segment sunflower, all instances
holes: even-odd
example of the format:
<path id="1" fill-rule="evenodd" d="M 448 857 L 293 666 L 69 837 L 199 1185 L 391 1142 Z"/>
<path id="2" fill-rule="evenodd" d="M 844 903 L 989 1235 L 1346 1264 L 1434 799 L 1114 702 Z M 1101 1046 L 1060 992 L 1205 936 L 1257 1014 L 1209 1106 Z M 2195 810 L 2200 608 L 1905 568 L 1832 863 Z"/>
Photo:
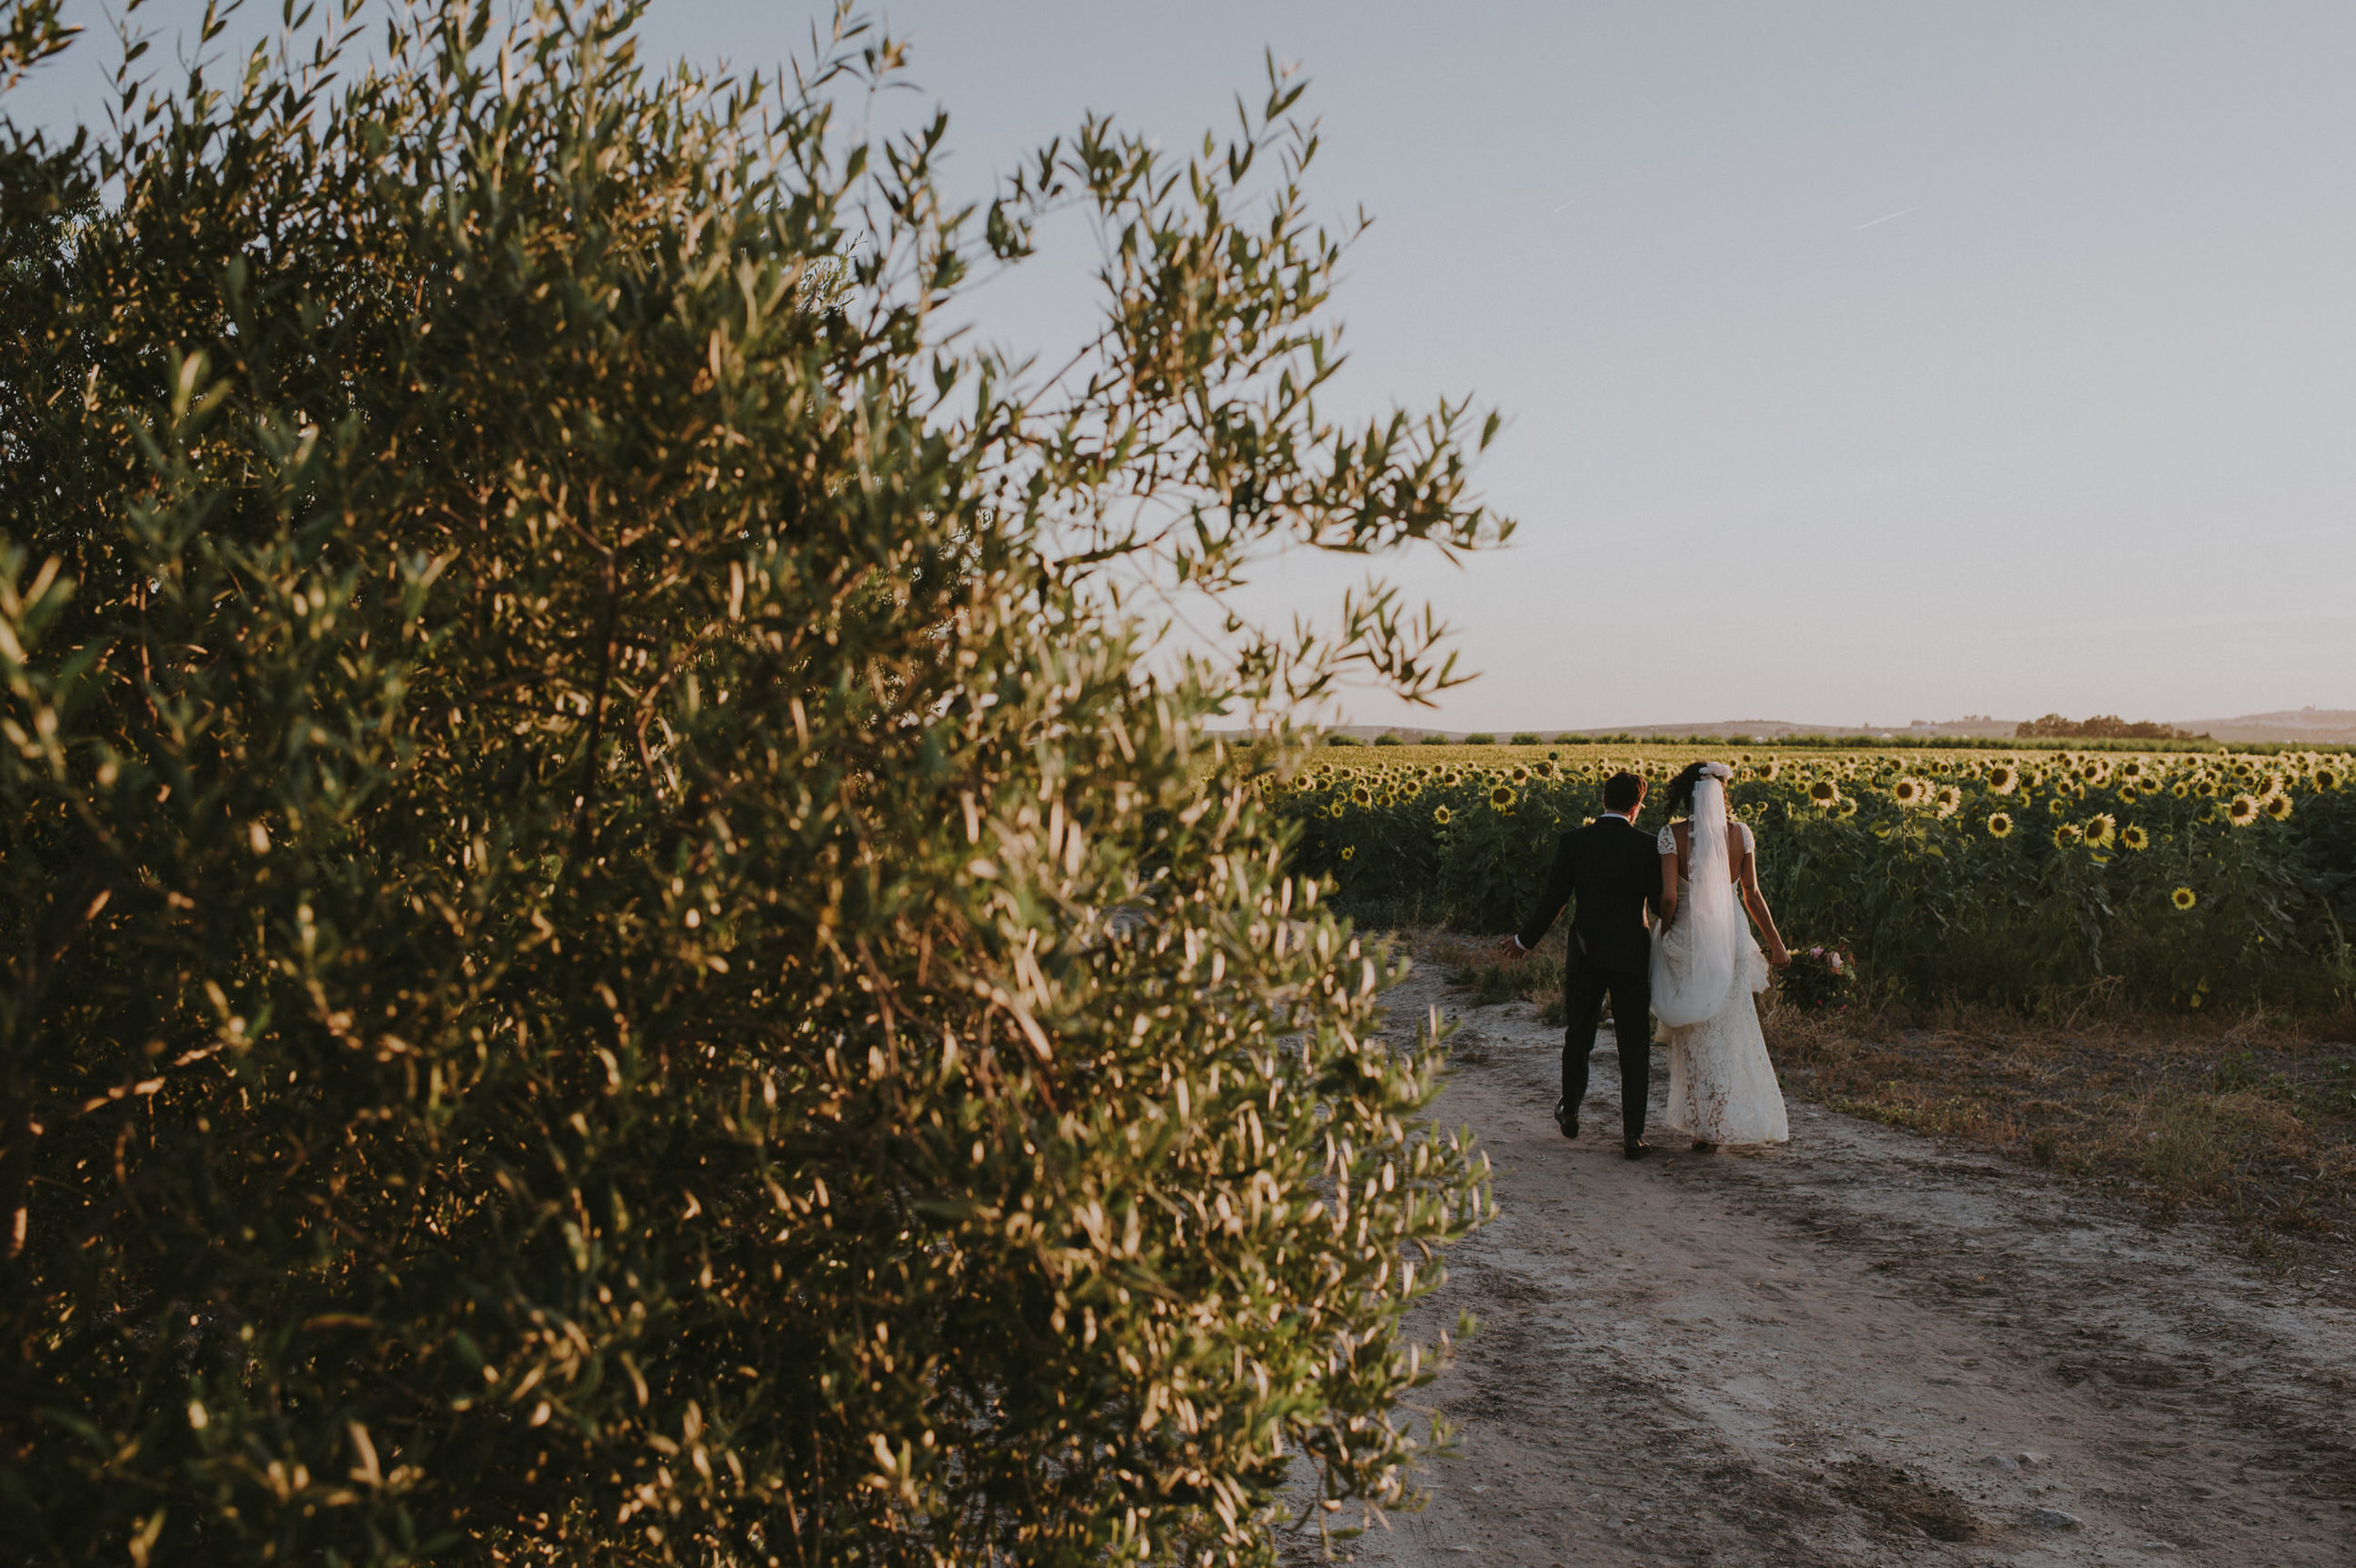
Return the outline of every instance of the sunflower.
<path id="1" fill-rule="evenodd" d="M 1515 792 L 1510 785 L 1499 781 L 1490 792 L 1488 798 L 1493 808 L 1501 810 L 1509 808 L 1513 806 L 1516 798 Z"/>
<path id="2" fill-rule="evenodd" d="M 1338 819 L 1344 816 L 1347 810 L 1346 802 L 1339 800 L 1334 800 L 1328 808 L 1328 813 L 1331 817 Z"/>
<path id="3" fill-rule="evenodd" d="M 1892 798 L 1902 807 L 1915 807 L 1923 804 L 1927 794 L 1927 786 L 1918 779 L 1901 776 L 1892 788 Z"/>
<path id="4" fill-rule="evenodd" d="M 1350 794 L 1350 801 L 1362 808 L 1371 804 L 1373 797 L 1371 791 L 1363 783 L 1357 783 L 1352 785 Z"/>
<path id="5" fill-rule="evenodd" d="M 2194 786 L 2195 792 L 2202 798 L 2213 798 L 2218 792 L 2218 786 L 2214 779 L 2203 776 Z"/>
<path id="6" fill-rule="evenodd" d="M 1772 759 L 1759 767 L 1758 771 L 1760 777 L 1768 781 L 1775 781 L 1780 776 L 1781 765 L 1779 760 Z"/>
<path id="7" fill-rule="evenodd" d="M 1411 776 L 1402 781 L 1399 789 L 1399 796 L 1404 800 L 1413 800 L 1419 794 L 1422 787 L 1421 779 Z"/>
<path id="8" fill-rule="evenodd" d="M 1837 814 L 1844 818 L 1855 816 L 1859 808 L 1857 803 L 1854 798 L 1843 797 L 1840 800 L 1837 809 Z"/>
<path id="9" fill-rule="evenodd" d="M 2315 769 L 2312 780 L 2313 786 L 2317 792 L 2328 792 L 2340 788 L 2341 776 L 2335 769 L 2327 766 Z"/>
<path id="10" fill-rule="evenodd" d="M 2066 848 L 2077 841 L 2082 837 L 2082 830 L 2074 824 L 2063 823 L 2056 825 L 2053 831 L 2053 841 L 2057 848 Z"/>
<path id="11" fill-rule="evenodd" d="M 1990 837 L 1997 839 L 2006 838 L 2015 830 L 2012 817 L 2006 812 L 1999 811 L 1992 814 L 1988 821 L 1987 829 Z"/>
<path id="12" fill-rule="evenodd" d="M 1346 863 L 1355 858 L 1355 846 L 1351 845 L 1342 848 L 1340 858 Z"/>
<path id="13" fill-rule="evenodd" d="M 2245 792 L 2233 796 L 2227 808 L 2227 818 L 2233 825 L 2240 826 L 2249 825 L 2256 821 L 2260 813 L 2260 803 L 2252 796 Z"/>
<path id="14" fill-rule="evenodd" d="M 2009 765 L 1998 764 L 1988 771 L 1987 777 L 1988 788 L 1996 793 L 2008 795 L 2014 792 L 2021 781 L 2020 773 Z"/>
<path id="15" fill-rule="evenodd" d="M 2122 786 L 2118 792 L 2119 800 L 2125 804 L 2133 804 L 2140 797 L 2137 790 L 2132 786 Z"/>
<path id="16" fill-rule="evenodd" d="M 2151 841 L 2147 830 L 2139 825 L 2130 825 L 2119 831 L 2119 843 L 2127 850 L 2139 852 L 2148 848 Z"/>
<path id="17" fill-rule="evenodd" d="M 2190 910 L 2197 904 L 2197 896 L 2191 889 L 2180 886 L 2174 890 L 2170 897 L 2170 901 L 2175 908 L 2181 911 Z"/>
<path id="18" fill-rule="evenodd" d="M 2277 793 L 2267 797 L 2261 803 L 2261 808 L 2265 815 L 2277 822 L 2284 820 L 2292 813 L 2292 805 L 2287 795 Z"/>
<path id="19" fill-rule="evenodd" d="M 2059 817 L 2065 814 L 2067 809 L 2063 796 L 2057 794 L 2048 798 L 2044 804 L 2049 814 Z"/>
<path id="20" fill-rule="evenodd" d="M 2117 825 L 2115 818 L 2107 813 L 2100 813 L 2087 820 L 2083 828 L 2084 839 L 2089 848 L 2107 848 L 2117 840 Z"/>
<path id="21" fill-rule="evenodd" d="M 1942 819 L 1953 817 L 1962 805 L 1963 796 L 1959 788 L 1953 785 L 1939 787 L 1936 794 L 1937 814 Z"/>
<path id="22" fill-rule="evenodd" d="M 1828 779 L 1817 779 L 1809 785 L 1808 795 L 1812 804 L 1821 808 L 1828 808 L 1837 805 L 1841 798 L 1839 788 Z"/>
<path id="23" fill-rule="evenodd" d="M 1451 813 L 1446 805 L 1436 806 L 1433 811 L 1433 819 L 1436 825 L 1442 826 L 1448 825 L 1451 819 Z"/>
<path id="24" fill-rule="evenodd" d="M 2121 776 L 2133 780 L 2140 779 L 2146 771 L 2144 762 L 2138 759 L 2131 759 L 2122 765 L 2119 771 Z"/>
<path id="25" fill-rule="evenodd" d="M 2170 786 L 2170 792 L 2173 797 L 2180 799 L 2186 798 L 2191 792 L 2191 786 L 2184 780 L 2178 780 Z"/>

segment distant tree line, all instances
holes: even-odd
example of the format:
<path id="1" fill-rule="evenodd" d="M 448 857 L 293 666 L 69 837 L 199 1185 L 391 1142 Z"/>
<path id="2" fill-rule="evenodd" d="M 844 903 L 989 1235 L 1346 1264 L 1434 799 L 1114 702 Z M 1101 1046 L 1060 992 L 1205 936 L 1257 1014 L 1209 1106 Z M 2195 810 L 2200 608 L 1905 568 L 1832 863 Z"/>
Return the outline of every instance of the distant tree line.
<path id="1" fill-rule="evenodd" d="M 2151 741 L 2206 740 L 2209 736 L 2150 721 L 2128 722 L 2116 715 L 2096 715 L 2083 721 L 2073 721 L 2053 712 L 2040 718 L 2022 722 L 2016 728 L 2017 738 L 2095 739 Z"/>

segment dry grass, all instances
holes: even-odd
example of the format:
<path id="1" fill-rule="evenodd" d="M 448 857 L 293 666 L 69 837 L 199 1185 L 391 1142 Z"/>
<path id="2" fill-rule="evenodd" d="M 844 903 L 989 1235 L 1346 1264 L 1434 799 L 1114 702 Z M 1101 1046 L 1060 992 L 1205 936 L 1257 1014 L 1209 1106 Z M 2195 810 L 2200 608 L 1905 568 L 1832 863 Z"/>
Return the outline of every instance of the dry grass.
<path id="1" fill-rule="evenodd" d="M 1788 1092 L 1846 1113 L 1993 1148 L 2022 1160 L 2101 1180 L 2135 1193 L 2165 1217 L 2191 1208 L 2213 1212 L 2244 1228 L 2262 1255 L 2286 1235 L 2344 1244 L 2356 1239 L 2356 1021 L 2345 1015 L 2296 1025 L 2250 1021 L 2232 1025 L 2110 1010 L 2051 1021 L 1971 1007 L 1921 1012 L 1894 1008 L 1809 1017 L 1780 1009 L 1769 1017 L 1769 1040 Z"/>

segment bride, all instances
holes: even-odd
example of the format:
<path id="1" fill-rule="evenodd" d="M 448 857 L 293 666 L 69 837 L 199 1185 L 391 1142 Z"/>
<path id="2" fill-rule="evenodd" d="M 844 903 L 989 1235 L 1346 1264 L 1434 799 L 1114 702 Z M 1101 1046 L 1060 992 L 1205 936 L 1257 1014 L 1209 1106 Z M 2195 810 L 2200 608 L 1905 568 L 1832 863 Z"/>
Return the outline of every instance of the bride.
<path id="1" fill-rule="evenodd" d="M 1662 864 L 1662 917 L 1653 938 L 1650 962 L 1651 1007 L 1667 1031 L 1671 1069 L 1666 1122 L 1705 1152 L 1719 1143 L 1774 1143 L 1790 1137 L 1784 1102 L 1762 1037 L 1752 996 L 1769 984 L 1769 969 L 1791 963 L 1758 882 L 1754 836 L 1745 823 L 1727 820 L 1724 784 L 1731 771 L 1722 762 L 1696 762 L 1671 783 L 1666 804 L 1671 816 L 1685 816 L 1661 830 L 1657 842 Z M 1736 909 L 1737 894 L 1769 944 L 1763 956 Z"/>

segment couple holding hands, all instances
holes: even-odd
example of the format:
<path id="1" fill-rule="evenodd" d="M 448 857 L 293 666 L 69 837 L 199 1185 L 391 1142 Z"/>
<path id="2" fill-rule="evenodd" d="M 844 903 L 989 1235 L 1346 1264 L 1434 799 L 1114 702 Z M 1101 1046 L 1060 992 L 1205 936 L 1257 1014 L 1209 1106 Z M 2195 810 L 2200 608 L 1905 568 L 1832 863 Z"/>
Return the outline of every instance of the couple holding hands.
<path id="1" fill-rule="evenodd" d="M 1728 818 L 1725 789 L 1731 769 L 1715 761 L 1693 763 L 1667 787 L 1671 824 L 1650 837 L 1634 827 L 1647 787 L 1641 776 L 1622 772 L 1605 781 L 1603 815 L 1562 836 L 1541 902 L 1519 931 L 1500 946 L 1515 961 L 1532 950 L 1568 903 L 1574 906 L 1565 967 L 1566 1032 L 1556 1120 L 1565 1137 L 1576 1137 L 1603 1000 L 1610 996 L 1619 1049 L 1625 1156 L 1644 1158 L 1653 1018 L 1666 1029 L 1670 1066 L 1666 1124 L 1705 1152 L 1724 1143 L 1775 1143 L 1790 1137 L 1785 1107 L 1753 999 L 1791 959 L 1758 883 L 1756 841 L 1747 824 Z M 1755 922 L 1767 948 L 1756 941 L 1737 905 Z"/>

